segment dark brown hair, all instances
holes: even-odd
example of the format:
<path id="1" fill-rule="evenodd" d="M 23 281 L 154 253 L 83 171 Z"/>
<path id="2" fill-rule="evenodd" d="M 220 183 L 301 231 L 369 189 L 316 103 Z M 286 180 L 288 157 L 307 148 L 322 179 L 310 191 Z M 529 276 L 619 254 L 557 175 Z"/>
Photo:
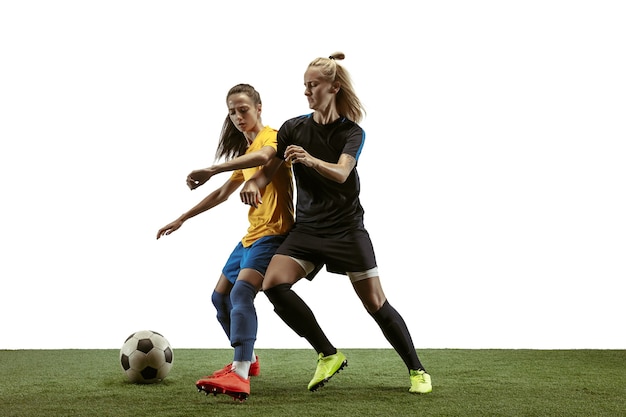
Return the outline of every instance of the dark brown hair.
<path id="1" fill-rule="evenodd" d="M 228 114 L 223 124 L 217 149 L 215 155 L 215 160 L 219 160 L 222 156 L 225 160 L 229 160 L 244 154 L 247 148 L 248 144 L 243 132 L 238 130 L 231 120 Z M 260 94 L 256 91 L 254 87 L 248 84 L 238 84 L 230 89 L 227 94 L 226 99 L 234 94 L 244 93 L 250 98 L 255 106 L 262 104 Z"/>

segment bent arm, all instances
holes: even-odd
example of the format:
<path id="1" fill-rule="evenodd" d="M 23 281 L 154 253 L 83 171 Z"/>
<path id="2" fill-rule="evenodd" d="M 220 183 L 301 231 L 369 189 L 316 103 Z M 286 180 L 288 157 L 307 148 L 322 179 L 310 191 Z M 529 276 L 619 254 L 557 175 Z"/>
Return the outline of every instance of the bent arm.
<path id="1" fill-rule="evenodd" d="M 292 162 L 294 164 L 298 163 L 314 169 L 322 176 L 338 183 L 344 183 L 356 165 L 356 159 L 350 155 L 343 152 L 336 163 L 327 162 L 312 156 L 302 147 L 295 145 L 291 145 L 286 148 L 285 155 L 285 159 Z"/>
<path id="2" fill-rule="evenodd" d="M 356 165 L 356 161 L 355 158 L 347 154 L 342 154 L 336 164 L 330 163 L 317 159 L 315 164 L 312 166 L 318 173 L 326 178 L 339 183 L 344 183 Z"/>
<path id="3" fill-rule="evenodd" d="M 260 204 L 262 203 L 260 190 L 267 186 L 271 181 L 272 178 L 284 161 L 278 157 L 274 157 L 251 177 L 251 178 L 246 181 L 240 193 L 241 201 L 245 204 L 250 205 L 256 208 Z"/>
<path id="4" fill-rule="evenodd" d="M 190 173 L 187 178 L 187 184 L 192 190 L 204 184 L 214 175 L 224 172 L 255 167 L 264 165 L 274 157 L 277 151 L 271 146 L 265 146 L 260 149 L 250 153 L 239 156 L 231 160 L 206 168 L 195 170 Z"/>
<path id="5" fill-rule="evenodd" d="M 255 167 L 264 165 L 274 157 L 277 151 L 271 146 L 265 146 L 260 149 L 250 153 L 239 156 L 229 161 L 224 162 L 220 164 L 214 165 L 211 167 L 215 174 L 230 171 Z"/>

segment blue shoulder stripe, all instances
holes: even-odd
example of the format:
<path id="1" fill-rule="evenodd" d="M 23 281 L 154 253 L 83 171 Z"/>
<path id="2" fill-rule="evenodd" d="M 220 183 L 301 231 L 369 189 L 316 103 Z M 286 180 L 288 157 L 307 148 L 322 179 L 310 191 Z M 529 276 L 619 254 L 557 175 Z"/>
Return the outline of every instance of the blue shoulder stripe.
<path id="1" fill-rule="evenodd" d="M 362 130 L 362 137 L 361 144 L 356 154 L 355 160 L 356 159 L 358 162 L 358 159 L 363 148 L 365 141 L 366 137 L 365 130 Z"/>

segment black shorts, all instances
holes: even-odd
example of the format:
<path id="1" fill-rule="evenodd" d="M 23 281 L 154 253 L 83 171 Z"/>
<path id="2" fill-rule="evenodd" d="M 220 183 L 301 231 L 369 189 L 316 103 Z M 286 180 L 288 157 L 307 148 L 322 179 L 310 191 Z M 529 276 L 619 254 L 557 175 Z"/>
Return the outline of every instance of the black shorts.
<path id="1" fill-rule="evenodd" d="M 275 253 L 315 263 L 315 270 L 306 276 L 310 281 L 325 264 L 326 270 L 331 273 L 345 274 L 349 272 L 362 272 L 377 267 L 373 246 L 368 232 L 363 227 L 336 234 L 320 236 L 296 231 L 291 231 Z"/>

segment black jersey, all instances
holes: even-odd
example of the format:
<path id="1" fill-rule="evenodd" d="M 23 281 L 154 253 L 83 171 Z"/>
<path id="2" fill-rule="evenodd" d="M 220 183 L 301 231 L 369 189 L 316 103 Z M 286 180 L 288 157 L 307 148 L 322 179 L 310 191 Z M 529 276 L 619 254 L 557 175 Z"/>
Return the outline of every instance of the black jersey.
<path id="1" fill-rule="evenodd" d="M 358 174 L 355 166 L 346 181 L 341 184 L 326 178 L 313 169 L 301 164 L 293 164 L 293 168 L 297 190 L 296 220 L 294 230 L 320 235 L 337 233 L 357 227 L 363 227 L 363 217 L 364 211 L 359 201 L 360 187 Z M 277 137 L 277 156 L 283 159 L 286 147 L 292 144 L 300 146 L 314 157 L 330 163 L 337 163 L 341 154 L 345 153 L 354 157 L 357 161 L 365 140 L 365 132 L 358 124 L 343 117 L 329 124 L 322 125 L 315 122 L 311 114 L 289 119 L 280 128 Z"/>

